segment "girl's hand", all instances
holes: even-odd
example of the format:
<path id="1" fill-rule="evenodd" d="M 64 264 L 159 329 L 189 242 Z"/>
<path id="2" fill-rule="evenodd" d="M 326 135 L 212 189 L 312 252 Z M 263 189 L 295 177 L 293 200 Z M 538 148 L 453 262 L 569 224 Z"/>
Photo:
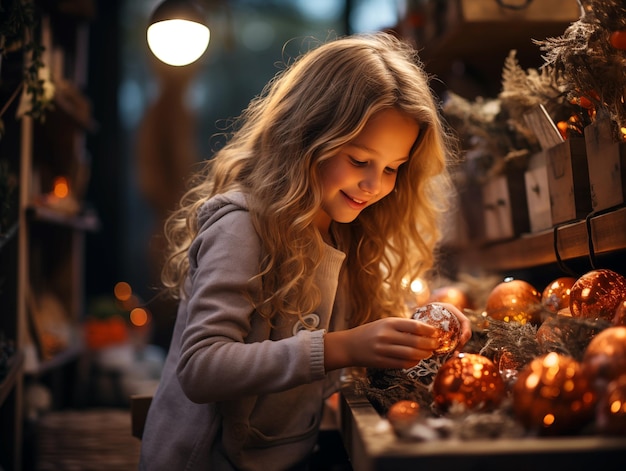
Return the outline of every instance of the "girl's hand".
<path id="1" fill-rule="evenodd" d="M 325 336 L 325 367 L 327 371 L 341 368 L 354 366 L 378 368 L 391 368 L 396 369 L 414 367 L 420 360 L 430 357 L 435 349 L 439 347 L 436 328 L 422 322 L 407 318 L 393 317 L 378 320 L 347 330 L 328 333 Z"/>

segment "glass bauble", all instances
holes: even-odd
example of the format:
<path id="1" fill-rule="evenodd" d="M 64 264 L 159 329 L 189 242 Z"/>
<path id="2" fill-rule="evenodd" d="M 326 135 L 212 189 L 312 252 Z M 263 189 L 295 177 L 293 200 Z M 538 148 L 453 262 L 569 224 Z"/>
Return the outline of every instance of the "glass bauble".
<path id="1" fill-rule="evenodd" d="M 598 403 L 596 417 L 596 425 L 599 432 L 608 435 L 626 435 L 626 374 L 623 374 L 608 384 L 604 393 L 600 398 Z"/>
<path id="2" fill-rule="evenodd" d="M 626 373 L 626 326 L 615 326 L 604 329 L 593 337 L 586 349 L 582 360 L 585 367 L 593 379 L 601 383 L 610 381 Z"/>
<path id="3" fill-rule="evenodd" d="M 575 433 L 593 418 L 596 395 L 586 374 L 581 364 L 571 357 L 553 352 L 534 358 L 518 375 L 517 381 L 513 388 L 513 410 L 516 417 L 525 428 L 541 435 L 554 435 Z"/>
<path id="4" fill-rule="evenodd" d="M 626 278 L 617 272 L 607 269 L 595 269 L 583 275 L 575 282 L 570 291 L 570 310 L 573 317 L 582 317 L 592 319 L 603 319 L 608 321 L 612 321 L 619 303 L 626 297 Z"/>
<path id="5" fill-rule="evenodd" d="M 459 288 L 452 286 L 443 286 L 432 291 L 432 292 L 428 300 L 429 303 L 435 302 L 448 303 L 456 307 L 462 311 L 466 309 L 472 309 L 473 306 L 467 293 Z"/>
<path id="6" fill-rule="evenodd" d="M 445 307 L 436 303 L 430 303 L 415 310 L 412 317 L 417 320 L 436 327 L 438 331 L 439 347 L 432 352 L 435 354 L 443 354 L 451 352 L 456 348 L 460 340 L 461 326 L 457 317 Z"/>
<path id="7" fill-rule="evenodd" d="M 448 409 L 454 404 L 459 404 L 468 410 L 489 410 L 498 406 L 504 398 L 505 392 L 505 385 L 497 366 L 488 358 L 479 354 L 463 353 L 457 353 L 440 367 L 433 382 L 433 391 L 435 404 L 444 411 Z"/>
<path id="8" fill-rule="evenodd" d="M 540 323 L 541 303 L 541 295 L 531 284 L 525 281 L 512 279 L 508 281 L 501 282 L 492 289 L 487 299 L 486 306 L 486 313 L 489 317 L 506 322 L 517 322 L 523 324 L 530 322 L 535 323 Z"/>
<path id="9" fill-rule="evenodd" d="M 571 288 L 577 279 L 573 277 L 559 277 L 551 282 L 550 284 L 545 287 L 542 293 L 541 301 L 544 308 L 554 313 L 558 313 L 562 309 L 569 308 L 570 298 L 570 292 Z"/>

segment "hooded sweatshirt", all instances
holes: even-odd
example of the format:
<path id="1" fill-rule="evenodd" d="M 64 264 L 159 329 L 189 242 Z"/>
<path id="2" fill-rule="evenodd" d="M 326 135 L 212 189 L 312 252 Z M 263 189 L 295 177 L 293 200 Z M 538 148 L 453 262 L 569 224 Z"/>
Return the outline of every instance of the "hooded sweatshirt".
<path id="1" fill-rule="evenodd" d="M 347 328 L 347 305 L 340 282 L 344 253 L 326 244 L 322 262 L 314 275 L 323 298 L 314 313 L 303 313 L 310 330 L 292 316 L 277 316 L 272 327 L 254 310 L 246 293 L 256 294 L 261 285 L 249 282 L 258 272 L 262 256 L 261 241 L 253 226 L 244 194 L 232 192 L 209 199 L 199 211 L 199 232 L 188 252 L 190 267 L 186 283 L 186 296 L 180 302 L 171 343 L 161 377 L 146 420 L 142 442 L 140 469 L 148 471 L 217 470 L 288 470 L 304 468 L 316 442 L 325 399 L 338 389 L 339 372 L 325 373 L 323 335 L 327 331 Z"/>

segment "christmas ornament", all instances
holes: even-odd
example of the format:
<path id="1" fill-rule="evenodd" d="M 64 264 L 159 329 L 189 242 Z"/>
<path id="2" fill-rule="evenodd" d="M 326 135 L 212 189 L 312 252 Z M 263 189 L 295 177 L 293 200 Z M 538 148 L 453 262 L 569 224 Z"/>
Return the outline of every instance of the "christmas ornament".
<path id="1" fill-rule="evenodd" d="M 505 385 L 496 365 L 488 358 L 478 354 L 464 353 L 458 353 L 444 363 L 438 371 L 433 382 L 434 403 L 443 410 L 447 410 L 454 405 L 459 405 L 468 410 L 491 410 L 498 406 L 504 398 L 505 392 Z"/>
<path id="2" fill-rule="evenodd" d="M 387 418 L 396 432 L 402 434 L 415 423 L 420 413 L 420 406 L 418 402 L 410 400 L 400 400 L 391 405 L 386 415 Z"/>
<path id="3" fill-rule="evenodd" d="M 517 322 L 523 324 L 530 322 L 537 324 L 541 322 L 540 318 L 541 308 L 541 295 L 529 282 L 514 279 L 502 282 L 495 286 L 487 298 L 486 307 L 486 313 L 491 318 L 507 322 Z"/>
<path id="4" fill-rule="evenodd" d="M 599 319 L 612 320 L 619 303 L 626 297 L 626 278 L 618 273 L 608 269 L 595 269 L 579 277 L 570 290 L 570 310 L 573 317 L 582 317 L 594 319 Z"/>
<path id="5" fill-rule="evenodd" d="M 554 313 L 558 313 L 562 309 L 569 307 L 570 295 L 570 289 L 577 280 L 575 277 L 559 277 L 551 282 L 544 290 L 542 293 L 541 302 L 546 309 Z"/>
<path id="6" fill-rule="evenodd" d="M 611 325 L 608 321 L 568 317 L 560 315 L 552 315 L 546 319 L 537 330 L 536 337 L 541 353 L 557 352 L 570 356 L 581 362 L 586 349 L 590 342 L 598 333 Z"/>
<path id="7" fill-rule="evenodd" d="M 626 298 L 625 300 L 620 301 L 615 311 L 614 316 L 611 323 L 615 326 L 626 326 Z"/>
<path id="8" fill-rule="evenodd" d="M 626 326 L 612 326 L 601 331 L 591 340 L 585 351 L 583 358 L 583 364 L 591 377 L 599 383 L 610 381 L 626 373 Z"/>
<path id="9" fill-rule="evenodd" d="M 574 433 L 593 418 L 596 396 L 586 375 L 581 364 L 571 357 L 554 352 L 536 358 L 519 373 L 517 381 L 512 390 L 514 414 L 526 429 L 541 435 L 554 435 L 570 433 Z"/>
<path id="10" fill-rule="evenodd" d="M 459 288 L 452 286 L 445 286 L 433 290 L 428 301 L 429 303 L 436 302 L 448 303 L 453 305 L 462 311 L 466 309 L 472 309 L 472 304 L 467 294 Z"/>
<path id="11" fill-rule="evenodd" d="M 435 303 L 430 303 L 415 310 L 412 317 L 417 320 L 436 327 L 438 330 L 439 347 L 432 352 L 435 354 L 442 354 L 452 352 L 457 346 L 459 342 L 461 328 L 460 323 L 456 316 L 443 306 Z"/>
<path id="12" fill-rule="evenodd" d="M 626 435 L 626 374 L 623 374 L 608 384 L 605 392 L 599 400 L 597 408 L 596 419 L 596 424 L 598 431 L 604 434 L 615 435 Z"/>

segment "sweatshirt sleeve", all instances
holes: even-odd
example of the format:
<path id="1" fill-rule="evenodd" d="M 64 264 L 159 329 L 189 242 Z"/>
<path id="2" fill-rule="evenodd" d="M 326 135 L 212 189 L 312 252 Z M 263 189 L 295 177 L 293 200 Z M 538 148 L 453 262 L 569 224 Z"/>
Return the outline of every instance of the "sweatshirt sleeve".
<path id="1" fill-rule="evenodd" d="M 180 384 L 190 400 L 199 403 L 221 401 L 247 395 L 257 395 L 277 392 L 324 378 L 324 363 L 323 330 L 305 331 L 276 340 L 269 341 L 270 329 L 266 322 L 254 313 L 247 293 L 258 288 L 258 284 L 250 285 L 249 279 L 258 272 L 260 256 L 260 242 L 247 211 L 239 209 L 226 212 L 207 221 L 190 249 L 190 286 L 186 312 L 178 313 L 186 316 L 177 371 Z"/>

